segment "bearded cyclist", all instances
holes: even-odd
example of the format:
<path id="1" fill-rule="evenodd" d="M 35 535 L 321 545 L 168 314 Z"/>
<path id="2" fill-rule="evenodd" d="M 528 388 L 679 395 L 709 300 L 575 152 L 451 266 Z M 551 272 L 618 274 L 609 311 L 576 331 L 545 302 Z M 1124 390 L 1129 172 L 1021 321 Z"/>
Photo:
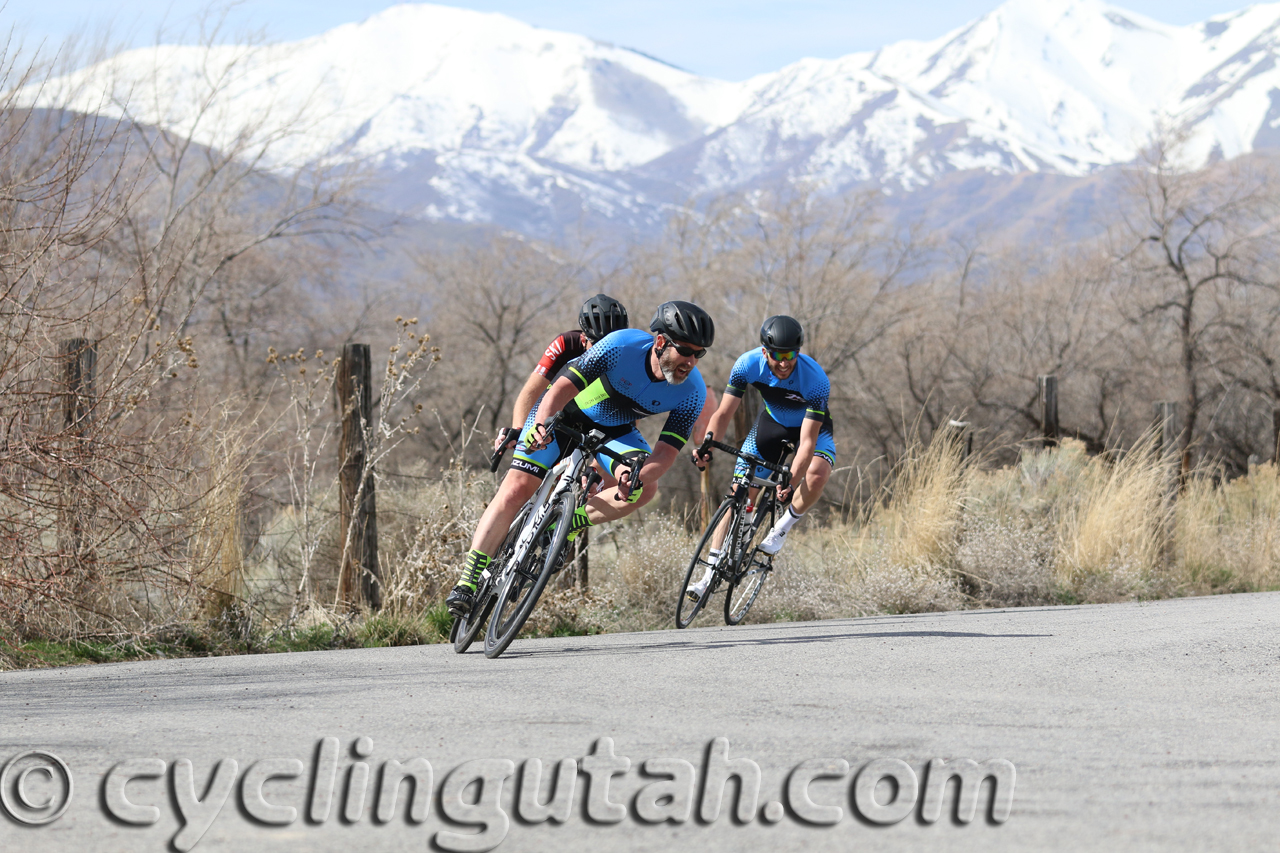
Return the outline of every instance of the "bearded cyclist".
<path id="1" fill-rule="evenodd" d="M 578 318 L 580 330 L 567 331 L 558 336 L 549 344 L 519 393 L 514 405 L 511 426 L 500 429 L 493 446 L 495 454 L 515 445 L 529 413 L 570 361 L 582 355 L 596 342 L 611 333 L 629 326 L 627 310 L 622 303 L 604 294 L 596 294 L 583 304 Z"/>
<path id="2" fill-rule="evenodd" d="M 706 396 L 705 384 L 696 366 L 714 340 L 714 323 L 707 313 L 691 302 L 675 301 L 660 304 L 649 327 L 653 334 L 627 328 L 610 334 L 569 365 L 526 419 L 510 470 L 479 522 L 461 577 L 445 601 L 454 617 L 469 614 L 479 580 L 523 504 L 531 497 L 552 467 L 572 451 L 557 434 L 545 430 L 546 421 L 559 412 L 567 423 L 582 432 L 599 429 L 609 438 L 605 446 L 624 458 L 649 457 L 639 474 L 640 488 L 631 488 L 637 478 L 632 468 L 600 454 L 595 461 L 604 479 L 601 490 L 575 511 L 569 536 L 573 538 L 587 526 L 624 517 L 650 501 L 656 495 L 656 483 L 667 471 L 687 441 L 703 409 Z M 663 412 L 669 413 L 654 451 L 634 426 L 639 418 Z"/>
<path id="3" fill-rule="evenodd" d="M 791 527 L 817 502 L 833 469 L 836 456 L 831 419 L 827 409 L 830 386 L 828 377 L 814 359 L 799 352 L 805 338 L 801 324 L 789 316 L 779 315 L 766 318 L 760 330 L 761 347 L 744 353 L 734 364 L 724 396 L 708 427 L 717 440 L 721 439 L 749 384 L 759 389 L 764 405 L 741 449 L 775 463 L 783 457 L 785 441 L 797 447 L 790 469 L 792 487 L 777 492 L 780 503 L 793 496 L 791 504 L 757 547 L 769 555 L 779 552 Z M 714 565 L 727 531 L 727 517 L 713 536 L 709 560 Z M 685 592 L 690 598 L 699 599 L 713 575 L 713 568 L 708 568 L 703 578 Z M 734 476 L 747 475 L 749 464 L 739 458 Z M 701 468 L 706 464 L 695 446 L 692 461 Z M 767 469 L 757 468 L 756 476 L 769 477 Z M 748 501 L 753 503 L 758 489 L 752 489 Z"/>

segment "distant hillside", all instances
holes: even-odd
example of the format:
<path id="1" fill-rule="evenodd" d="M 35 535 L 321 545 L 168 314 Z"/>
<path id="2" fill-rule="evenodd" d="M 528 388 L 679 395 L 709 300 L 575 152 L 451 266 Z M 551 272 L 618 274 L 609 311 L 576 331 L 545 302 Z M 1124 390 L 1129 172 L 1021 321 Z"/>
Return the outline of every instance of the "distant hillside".
<path id="1" fill-rule="evenodd" d="M 371 162 L 384 178 L 380 200 L 413 216 L 464 223 L 486 223 L 552 237 L 582 223 L 645 233 L 664 221 L 669 206 L 695 196 L 805 180 L 830 193 L 867 185 L 885 186 L 901 210 L 941 205 L 961 221 L 990 214 L 997 226 L 1021 225 L 1028 212 L 1051 217 L 1051 200 L 1074 229 L 1088 219 L 1094 184 L 1069 182 L 1132 160 L 1157 126 L 1181 127 L 1191 134 L 1189 153 L 1194 164 L 1280 145 L 1280 4 L 1258 5 L 1187 27 L 1169 26 L 1096 0 L 1011 0 L 974 22 L 931 42 L 907 41 L 833 60 L 805 60 L 737 84 L 697 76 L 632 50 L 530 26 L 508 17 L 424 4 L 404 4 L 304 41 L 253 48 L 172 46 L 130 51 L 27 94 L 33 104 L 120 115 L 178 130 L 214 147 L 248 124 L 264 134 L 288 127 L 272 150 L 279 169 L 320 158 Z M 196 109 L 210 79 L 218 80 L 219 93 L 203 112 Z"/>

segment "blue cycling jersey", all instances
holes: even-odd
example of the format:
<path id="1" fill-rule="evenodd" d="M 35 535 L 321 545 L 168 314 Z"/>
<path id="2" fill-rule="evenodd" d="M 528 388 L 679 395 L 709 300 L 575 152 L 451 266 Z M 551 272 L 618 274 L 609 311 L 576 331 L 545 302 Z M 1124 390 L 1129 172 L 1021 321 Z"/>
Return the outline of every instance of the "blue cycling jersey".
<path id="1" fill-rule="evenodd" d="M 727 394 L 741 398 L 750 384 L 760 391 L 766 411 L 780 426 L 799 427 L 805 419 L 828 420 L 827 410 L 830 385 L 827 375 L 814 359 L 801 353 L 797 357 L 798 363 L 786 379 L 779 379 L 770 369 L 763 351 L 758 348 L 742 354 L 734 364 L 726 390 Z"/>
<path id="2" fill-rule="evenodd" d="M 650 370 L 649 355 L 655 336 L 638 329 L 623 329 L 605 336 L 584 354 L 570 363 L 565 374 L 579 391 L 573 401 L 587 419 L 604 427 L 620 426 L 660 412 L 670 412 L 658 440 L 680 448 L 686 443 L 705 402 L 706 394 L 705 383 L 696 367 L 680 385 L 669 384 L 661 374 L 655 376 Z"/>

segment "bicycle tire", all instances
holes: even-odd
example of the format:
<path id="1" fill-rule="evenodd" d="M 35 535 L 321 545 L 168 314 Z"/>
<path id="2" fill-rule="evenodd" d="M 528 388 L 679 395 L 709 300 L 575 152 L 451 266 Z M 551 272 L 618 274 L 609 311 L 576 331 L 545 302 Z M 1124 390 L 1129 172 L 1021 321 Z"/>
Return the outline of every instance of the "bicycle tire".
<path id="1" fill-rule="evenodd" d="M 736 502 L 733 497 L 726 497 L 713 515 L 700 540 L 684 577 L 684 581 L 678 592 L 676 608 L 676 624 L 679 629 L 688 627 L 710 598 L 716 586 L 714 578 L 698 601 L 690 601 L 686 596 L 686 591 L 695 580 L 693 576 L 697 570 L 700 578 L 710 564 L 703 556 L 704 551 L 709 551 L 712 538 L 716 529 L 726 514 L 734 509 Z M 732 525 L 726 536 L 726 542 L 734 533 Z M 687 619 L 684 613 L 688 607 Z"/>
<path id="2" fill-rule="evenodd" d="M 484 650 L 486 658 L 496 658 L 502 654 L 519 633 L 531 613 L 555 568 L 558 557 L 565 547 L 569 528 L 576 505 L 569 495 L 564 495 L 544 518 L 521 565 L 510 572 L 498 595 L 486 634 Z M 533 566 L 540 566 L 536 576 L 529 576 L 528 569 Z"/>
<path id="3" fill-rule="evenodd" d="M 773 525 L 776 512 L 776 503 L 770 495 L 763 506 L 758 506 L 754 520 L 744 528 L 742 536 L 746 537 L 741 550 L 741 560 L 734 568 L 734 575 L 726 590 L 724 609 L 725 622 L 729 625 L 740 624 L 755 601 L 772 568 L 772 558 L 756 550 L 762 531 L 767 532 Z"/>
<path id="4" fill-rule="evenodd" d="M 484 628 L 496 602 L 496 592 L 495 585 L 504 564 L 508 560 L 530 511 L 531 506 L 527 503 L 519 512 L 509 528 L 508 533 L 496 557 L 491 564 L 494 569 L 488 577 L 484 579 L 478 588 L 474 606 L 467 616 L 455 618 L 449 639 L 454 645 L 455 653 L 464 654 Z"/>

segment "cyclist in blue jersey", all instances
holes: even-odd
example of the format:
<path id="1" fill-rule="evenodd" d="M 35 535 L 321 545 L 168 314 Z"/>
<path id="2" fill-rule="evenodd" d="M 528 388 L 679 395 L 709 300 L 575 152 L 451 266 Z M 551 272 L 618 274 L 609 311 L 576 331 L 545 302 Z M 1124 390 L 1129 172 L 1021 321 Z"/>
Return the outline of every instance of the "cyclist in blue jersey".
<path id="1" fill-rule="evenodd" d="M 741 448 L 774 463 L 782 458 L 784 441 L 796 445 L 796 454 L 790 466 L 792 488 L 777 491 L 780 502 L 792 497 L 792 503 L 758 546 L 765 554 L 777 554 L 791 528 L 819 498 L 833 470 L 836 456 L 831 419 L 827 410 L 830 385 L 827 375 L 814 359 L 799 352 L 804 340 L 803 328 L 796 319 L 778 314 L 765 320 L 760 331 L 761 348 L 746 352 L 735 361 L 724 396 L 707 429 L 721 440 L 749 385 L 759 389 L 764 406 Z M 714 565 L 727 529 L 728 518 L 714 534 L 709 558 Z M 710 581 L 714 570 L 708 568 L 703 579 L 689 587 L 686 594 L 697 599 Z M 734 475 L 747 474 L 748 464 L 739 459 Z M 706 459 L 699 456 L 695 441 L 692 461 L 701 468 Z M 756 474 L 765 478 L 770 472 L 758 467 Z M 749 497 L 753 503 L 757 489 Z"/>
<path id="2" fill-rule="evenodd" d="M 604 294 L 598 294 L 585 301 L 580 310 L 579 319 L 580 330 L 567 331 L 558 336 L 549 344 L 519 393 L 513 407 L 512 426 L 501 428 L 493 446 L 495 453 L 502 452 L 516 444 L 528 415 L 540 400 L 542 396 L 571 360 L 580 356 L 595 343 L 610 333 L 629 326 L 627 310 L 622 303 Z"/>
<path id="3" fill-rule="evenodd" d="M 608 439 L 606 446 L 626 459 L 648 454 L 648 461 L 639 472 L 640 488 L 631 488 L 636 478 L 631 468 L 601 454 L 595 464 L 604 478 L 601 490 L 575 511 L 569 536 L 573 538 L 585 527 L 626 516 L 654 498 L 657 481 L 665 474 L 689 438 L 705 404 L 706 387 L 696 366 L 714 340 L 714 323 L 708 314 L 693 303 L 674 301 L 660 305 L 650 325 L 653 335 L 633 328 L 610 333 L 572 362 L 529 414 L 509 472 L 479 522 L 460 579 L 445 601 L 454 616 L 469 614 L 479 579 L 518 513 L 552 467 L 571 451 L 557 434 L 547 432 L 544 423 L 557 413 L 578 430 L 600 429 Z M 667 411 L 668 416 L 653 451 L 634 425 L 638 419 Z"/>

